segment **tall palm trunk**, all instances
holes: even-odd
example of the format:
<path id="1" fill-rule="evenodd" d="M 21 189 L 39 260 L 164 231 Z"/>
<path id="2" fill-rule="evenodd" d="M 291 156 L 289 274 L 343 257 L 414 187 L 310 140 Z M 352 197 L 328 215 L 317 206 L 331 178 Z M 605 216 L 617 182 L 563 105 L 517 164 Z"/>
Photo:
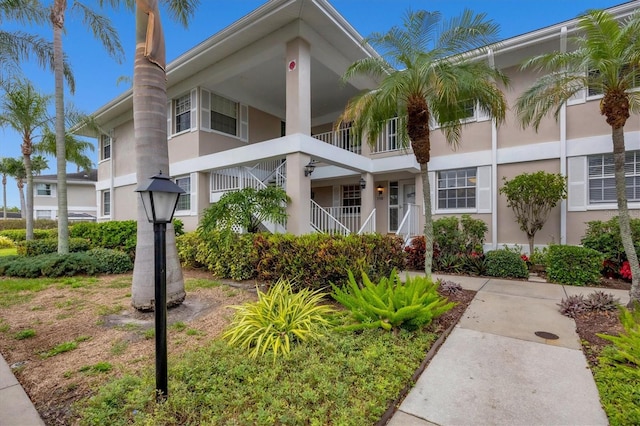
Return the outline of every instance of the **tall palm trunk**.
<path id="1" fill-rule="evenodd" d="M 624 129 L 623 127 L 612 126 L 613 149 L 615 173 L 615 179 L 620 231 L 623 247 L 632 272 L 632 283 L 630 291 L 630 296 L 629 307 L 632 307 L 634 301 L 640 300 L 640 266 L 632 237 L 632 234 L 626 194 L 625 163 L 625 152 Z"/>
<path id="2" fill-rule="evenodd" d="M 33 178 L 31 160 L 32 145 L 30 140 L 24 140 L 22 147 L 25 171 L 27 181 L 26 208 L 26 219 L 26 240 L 32 240 L 34 235 L 33 228 Z"/>
<path id="3" fill-rule="evenodd" d="M 55 90 L 55 105 L 56 117 L 55 122 L 56 144 L 57 189 L 58 209 L 58 254 L 65 254 L 69 252 L 68 216 L 67 190 L 66 167 L 65 126 L 64 95 L 64 82 L 63 84 L 64 71 L 62 41 L 62 33 L 64 25 L 64 15 L 66 8 L 66 0 L 55 0 L 54 4 L 51 10 L 51 20 L 53 25 L 54 39 L 54 68 Z"/>
<path id="4" fill-rule="evenodd" d="M 7 220 L 7 202 L 6 187 L 7 179 L 6 174 L 3 174 L 2 180 L 3 190 L 3 219 Z"/>
<path id="5" fill-rule="evenodd" d="M 424 216 L 425 220 L 423 232 L 425 239 L 425 274 L 429 277 L 431 277 L 433 266 L 433 243 L 434 239 L 433 232 L 433 219 L 431 213 L 432 209 L 431 202 L 431 195 L 430 184 L 428 176 L 428 163 L 420 164 L 423 191 L 424 209 Z"/>
<path id="6" fill-rule="evenodd" d="M 24 182 L 22 178 L 17 178 L 16 181 L 17 187 L 19 192 L 19 196 L 21 209 L 21 218 L 24 219 L 27 217 L 26 210 L 26 204 L 24 190 Z"/>
<path id="7" fill-rule="evenodd" d="M 157 43 L 161 43 L 164 50 L 164 41 L 155 2 L 138 1 L 136 12 L 136 44 L 133 94 L 134 128 L 136 144 L 136 171 L 138 184 L 161 172 L 165 175 L 169 175 L 166 116 L 166 74 L 164 70 L 164 63 L 160 64 L 153 62 L 145 55 L 152 48 L 158 48 Z M 148 222 L 140 199 L 138 199 L 137 212 L 137 241 L 132 290 L 132 305 L 138 310 L 149 310 L 154 308 L 154 244 L 153 225 Z M 166 271 L 167 275 L 167 306 L 179 305 L 185 298 L 184 284 L 181 267 L 178 259 L 173 226 L 170 223 L 167 227 L 166 249 L 167 257 Z M 154 18 L 148 15 L 142 7 L 141 2 L 155 13 L 153 41 L 146 39 L 148 21 Z"/>

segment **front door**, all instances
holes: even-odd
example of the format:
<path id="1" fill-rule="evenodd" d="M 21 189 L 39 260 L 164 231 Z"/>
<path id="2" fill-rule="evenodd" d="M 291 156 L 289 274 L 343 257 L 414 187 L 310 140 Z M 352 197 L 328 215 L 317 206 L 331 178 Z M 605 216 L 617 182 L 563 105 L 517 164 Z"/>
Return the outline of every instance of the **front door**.
<path id="1" fill-rule="evenodd" d="M 411 180 L 407 180 L 405 181 L 394 181 L 389 183 L 389 208 L 388 212 L 389 224 L 389 233 L 396 233 L 408 209 L 408 204 L 415 204 L 416 199 L 415 188 L 415 181 Z"/>

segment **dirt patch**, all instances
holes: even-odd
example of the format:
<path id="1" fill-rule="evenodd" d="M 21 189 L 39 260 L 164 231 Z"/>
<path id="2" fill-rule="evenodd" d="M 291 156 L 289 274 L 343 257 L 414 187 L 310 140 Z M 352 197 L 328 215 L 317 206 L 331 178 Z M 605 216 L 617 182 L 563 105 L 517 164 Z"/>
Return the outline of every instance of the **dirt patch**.
<path id="1" fill-rule="evenodd" d="M 106 380 L 126 372 L 135 373 L 154 364 L 154 313 L 139 313 L 130 306 L 130 275 L 86 279 L 91 284 L 77 288 L 55 284 L 38 293 L 27 303 L 14 305 L 0 312 L 3 325 L 9 328 L 0 338 L 0 351 L 35 405 L 47 425 L 65 425 L 73 422 L 71 404 L 77 400 L 91 394 Z M 189 290 L 183 304 L 168 311 L 168 352 L 170 357 L 203 345 L 217 337 L 228 323 L 233 313 L 229 306 L 256 299 L 255 291 L 247 284 L 244 289 L 222 286 Z M 46 358 L 47 352 L 63 343 L 77 344 L 75 349 Z M 200 271 L 184 271 L 185 279 L 211 279 L 211 275 Z M 35 330 L 35 337 L 19 340 L 14 337 L 18 332 L 28 329 Z M 109 364 L 112 370 L 103 373 L 97 372 L 92 366 Z"/>
<path id="2" fill-rule="evenodd" d="M 618 335 L 624 331 L 619 319 L 619 312 L 617 311 L 601 311 L 585 312 L 577 314 L 575 319 L 576 325 L 576 330 L 581 340 L 583 352 L 592 368 L 598 365 L 598 357 L 604 348 L 612 343 L 597 336 L 597 334 Z"/>

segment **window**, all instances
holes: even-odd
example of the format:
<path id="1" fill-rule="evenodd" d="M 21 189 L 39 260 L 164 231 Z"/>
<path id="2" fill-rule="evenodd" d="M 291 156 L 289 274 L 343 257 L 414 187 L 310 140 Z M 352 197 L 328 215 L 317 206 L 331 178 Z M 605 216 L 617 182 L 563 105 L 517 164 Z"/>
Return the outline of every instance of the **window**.
<path id="1" fill-rule="evenodd" d="M 110 191 L 103 191 L 102 196 L 102 215 L 105 216 L 110 216 L 111 204 L 111 202 Z"/>
<path id="2" fill-rule="evenodd" d="M 342 187 L 343 191 L 342 192 L 342 206 L 346 207 L 357 206 L 361 206 L 361 190 L 359 184 L 357 185 L 346 185 Z"/>
<path id="3" fill-rule="evenodd" d="M 465 169 L 442 171 L 437 173 L 437 203 L 438 209 L 461 209 L 476 208 L 476 196 L 477 168 Z"/>
<path id="4" fill-rule="evenodd" d="M 175 100 L 174 99 L 175 121 L 175 132 L 178 133 L 190 129 L 191 125 L 191 98 L 190 94 L 187 94 Z"/>
<path id="5" fill-rule="evenodd" d="M 460 103 L 461 109 L 460 114 L 461 114 L 460 118 L 463 120 L 470 120 L 475 118 L 475 102 L 471 100 L 467 100 L 469 101 L 464 101 Z"/>
<path id="6" fill-rule="evenodd" d="M 183 177 L 181 178 L 176 178 L 175 181 L 176 184 L 186 192 L 179 196 L 177 205 L 176 210 L 179 211 L 191 210 L 190 194 L 191 192 L 190 177 Z"/>
<path id="7" fill-rule="evenodd" d="M 38 219 L 52 219 L 52 214 L 51 216 L 52 211 L 50 210 L 36 210 L 35 213 L 35 218 Z"/>
<path id="8" fill-rule="evenodd" d="M 101 139 L 100 143 L 101 147 L 100 152 L 101 156 L 101 160 L 111 159 L 111 139 L 112 138 L 107 135 L 101 135 Z"/>
<path id="9" fill-rule="evenodd" d="M 614 203 L 617 201 L 615 183 L 613 153 L 590 156 L 588 157 L 589 203 Z M 626 195 L 629 202 L 636 202 L 640 201 L 640 151 L 631 151 L 626 153 L 625 158 L 625 167 Z"/>
<path id="10" fill-rule="evenodd" d="M 211 129 L 235 136 L 238 135 L 237 121 L 238 117 L 238 104 L 221 96 L 211 93 Z"/>
<path id="11" fill-rule="evenodd" d="M 602 89 L 598 87 L 590 86 L 589 85 L 587 92 L 587 96 L 590 97 L 599 96 L 603 94 Z M 592 69 L 588 71 L 588 81 L 596 80 L 599 78 L 600 72 L 600 71 L 596 69 Z"/>
<path id="12" fill-rule="evenodd" d="M 40 183 L 36 184 L 36 195 L 39 196 L 52 196 L 53 194 L 52 188 L 52 184 L 51 184 Z"/>

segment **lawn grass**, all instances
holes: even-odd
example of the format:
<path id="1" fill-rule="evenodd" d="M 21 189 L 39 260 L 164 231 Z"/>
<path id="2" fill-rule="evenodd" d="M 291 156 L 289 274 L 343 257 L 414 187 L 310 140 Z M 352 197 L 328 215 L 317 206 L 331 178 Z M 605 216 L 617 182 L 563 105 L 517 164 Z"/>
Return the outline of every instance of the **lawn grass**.
<path id="1" fill-rule="evenodd" d="M 34 279 L 27 279 L 21 278 L 15 279 L 13 278 L 9 279 L 0 279 L 0 307 L 4 308 L 27 302 L 33 298 L 36 292 L 41 291 L 45 289 L 55 282 L 55 280 L 50 278 Z"/>
<path id="2" fill-rule="evenodd" d="M 410 383 L 410 378 L 435 340 L 435 335 L 424 331 L 391 333 L 378 329 L 356 332 L 330 332 L 318 341 L 307 343 L 293 348 L 289 357 L 275 360 L 270 355 L 251 360 L 242 351 L 228 346 L 224 341 L 216 340 L 206 347 L 169 360 L 169 399 L 161 405 L 156 405 L 154 396 L 155 378 L 153 369 L 148 369 L 141 375 L 128 375 L 108 382 L 95 396 L 76 405 L 82 424 L 190 424 L 233 425 L 241 424 L 262 425 L 282 424 L 339 425 L 359 425 L 375 424 L 403 388 Z"/>

